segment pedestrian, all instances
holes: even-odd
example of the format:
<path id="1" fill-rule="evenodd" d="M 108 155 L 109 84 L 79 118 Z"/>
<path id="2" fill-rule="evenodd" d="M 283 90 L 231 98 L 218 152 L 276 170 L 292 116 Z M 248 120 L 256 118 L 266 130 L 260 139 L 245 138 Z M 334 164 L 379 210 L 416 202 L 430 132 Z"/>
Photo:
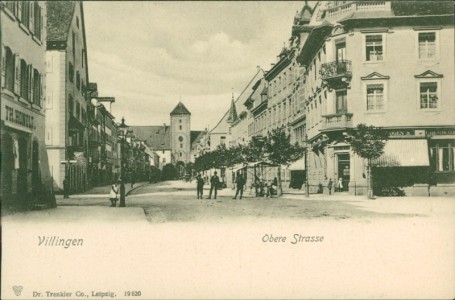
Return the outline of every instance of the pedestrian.
<path id="1" fill-rule="evenodd" d="M 197 199 L 202 199 L 203 193 L 204 181 L 200 174 L 197 174 L 196 178 L 197 188 Z"/>
<path id="2" fill-rule="evenodd" d="M 271 185 L 271 191 L 270 196 L 275 195 L 277 195 L 278 187 L 278 181 L 277 177 L 274 177 L 274 178 Z"/>
<path id="3" fill-rule="evenodd" d="M 63 186 L 64 198 L 69 198 L 69 185 L 68 178 L 66 175 L 63 181 Z"/>
<path id="4" fill-rule="evenodd" d="M 117 182 L 113 182 L 112 187 L 111 185 L 110 196 L 111 207 L 116 207 L 116 203 L 118 199 L 118 186 Z"/>
<path id="5" fill-rule="evenodd" d="M 337 184 L 337 191 L 340 192 L 343 190 L 343 181 L 341 177 L 340 177 Z"/>
<path id="6" fill-rule="evenodd" d="M 214 198 L 215 200 L 217 196 L 217 192 L 218 186 L 220 182 L 218 175 L 217 177 L 217 172 L 215 171 L 213 176 L 211 176 L 210 181 L 210 190 L 208 199 L 211 199 L 212 193 L 214 189 Z"/>
<path id="7" fill-rule="evenodd" d="M 332 189 L 333 183 L 331 178 L 330 177 L 327 185 L 327 186 L 329 194 L 330 195 L 331 195 L 331 191 Z"/>
<path id="8" fill-rule="evenodd" d="M 235 197 L 234 195 L 233 199 L 236 199 L 238 194 L 240 193 L 240 199 L 242 199 L 243 195 L 243 191 L 245 184 L 245 180 L 243 176 L 242 176 L 240 172 L 237 172 L 236 178 L 235 182 L 237 190 L 236 188 L 236 190 Z"/>

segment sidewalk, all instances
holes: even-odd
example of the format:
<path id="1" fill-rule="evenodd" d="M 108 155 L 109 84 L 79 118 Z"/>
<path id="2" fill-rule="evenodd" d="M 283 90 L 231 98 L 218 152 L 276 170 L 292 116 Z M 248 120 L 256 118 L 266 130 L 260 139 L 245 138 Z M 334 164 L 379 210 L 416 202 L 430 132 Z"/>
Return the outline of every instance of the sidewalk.
<path id="1" fill-rule="evenodd" d="M 82 193 L 76 194 L 72 194 L 68 197 L 73 198 L 108 198 L 111 189 L 111 185 L 105 185 L 107 186 L 103 186 L 95 187 Z M 148 184 L 148 182 L 137 182 L 139 183 L 135 183 L 133 188 L 131 188 L 131 183 L 125 184 L 125 194 L 128 195 L 131 191 L 136 189 L 144 185 Z M 64 199 L 62 195 L 56 195 L 56 199 L 59 200 Z"/>

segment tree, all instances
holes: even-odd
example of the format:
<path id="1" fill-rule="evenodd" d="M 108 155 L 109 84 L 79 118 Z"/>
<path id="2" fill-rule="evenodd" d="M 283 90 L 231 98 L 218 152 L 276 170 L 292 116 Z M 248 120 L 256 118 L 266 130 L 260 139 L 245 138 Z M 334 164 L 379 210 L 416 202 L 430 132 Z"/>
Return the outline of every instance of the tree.
<path id="1" fill-rule="evenodd" d="M 276 128 L 269 132 L 265 141 L 265 152 L 269 161 L 273 164 L 278 165 L 278 181 L 280 194 L 282 194 L 281 175 L 281 165 L 288 165 L 302 157 L 304 154 L 304 148 L 297 144 L 291 144 L 290 139 L 290 135 L 286 133 L 285 126 L 280 127 Z"/>
<path id="2" fill-rule="evenodd" d="M 367 194 L 369 199 L 373 199 L 372 178 L 371 169 L 372 161 L 380 157 L 383 153 L 385 144 L 388 139 L 388 133 L 384 129 L 372 126 L 368 126 L 365 124 L 358 124 L 356 128 L 347 131 L 346 141 L 350 144 L 353 151 L 359 156 L 367 160 Z"/>
<path id="3" fill-rule="evenodd" d="M 164 181 L 167 180 L 174 180 L 177 178 L 178 172 L 177 174 L 177 169 L 173 164 L 169 163 L 163 167 L 162 174 L 162 178 Z"/>

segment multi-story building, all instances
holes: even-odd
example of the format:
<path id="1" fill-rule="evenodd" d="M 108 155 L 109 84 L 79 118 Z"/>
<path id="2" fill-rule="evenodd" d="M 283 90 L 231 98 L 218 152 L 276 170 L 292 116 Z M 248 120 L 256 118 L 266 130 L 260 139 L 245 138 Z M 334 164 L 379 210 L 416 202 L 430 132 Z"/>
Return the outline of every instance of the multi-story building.
<path id="1" fill-rule="evenodd" d="M 46 3 L 48 13 L 47 24 L 47 59 L 46 82 L 47 89 L 46 124 L 46 143 L 50 166 L 54 180 L 54 189 L 63 190 L 63 179 L 67 178 L 70 191 L 75 192 L 85 190 L 87 186 L 87 164 L 88 141 L 87 100 L 86 93 L 88 80 L 87 49 L 84 20 L 83 5 L 81 1 L 50 1 Z"/>
<path id="2" fill-rule="evenodd" d="M 311 20 L 308 25 L 311 30 L 298 55 L 298 61 L 306 69 L 303 77 L 307 135 L 310 143 L 308 161 L 309 183 L 314 192 L 320 183 L 325 186 L 330 178 L 336 182 L 341 177 L 344 190 L 354 194 L 364 194 L 366 190 L 366 162 L 354 153 L 344 137 L 347 130 L 361 123 L 384 128 L 389 132 L 390 140 L 386 143 L 384 155 L 374 162 L 375 183 L 386 186 L 392 182 L 398 186 L 411 187 L 409 192 L 428 194 L 429 186 L 431 195 L 448 190 L 451 184 L 455 183 L 454 150 L 455 128 L 453 118 L 455 112 L 454 89 L 454 17 L 452 4 L 447 2 L 433 3 L 429 6 L 424 3 L 400 1 L 327 1 L 316 4 Z"/>
<path id="3" fill-rule="evenodd" d="M 2 44 L 0 49 L 2 58 L 1 65 L 1 167 L 1 186 L 0 190 L 2 206 L 5 210 L 27 208 L 39 205 L 55 205 L 52 189 L 52 179 L 48 164 L 48 159 L 45 144 L 45 121 L 46 113 L 45 107 L 49 105 L 45 102 L 46 45 L 46 7 L 44 2 L 32 1 L 1 1 L 0 6 L 0 15 Z"/>

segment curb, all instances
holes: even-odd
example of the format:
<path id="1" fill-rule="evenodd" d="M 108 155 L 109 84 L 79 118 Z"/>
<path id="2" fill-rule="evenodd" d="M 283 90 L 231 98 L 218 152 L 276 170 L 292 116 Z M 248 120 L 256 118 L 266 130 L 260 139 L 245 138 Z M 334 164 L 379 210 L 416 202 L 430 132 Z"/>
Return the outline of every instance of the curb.
<path id="1" fill-rule="evenodd" d="M 137 186 L 131 189 L 127 192 L 125 193 L 125 197 L 129 195 L 130 193 L 131 192 L 139 188 L 148 184 L 150 183 L 144 183 L 142 184 Z"/>

